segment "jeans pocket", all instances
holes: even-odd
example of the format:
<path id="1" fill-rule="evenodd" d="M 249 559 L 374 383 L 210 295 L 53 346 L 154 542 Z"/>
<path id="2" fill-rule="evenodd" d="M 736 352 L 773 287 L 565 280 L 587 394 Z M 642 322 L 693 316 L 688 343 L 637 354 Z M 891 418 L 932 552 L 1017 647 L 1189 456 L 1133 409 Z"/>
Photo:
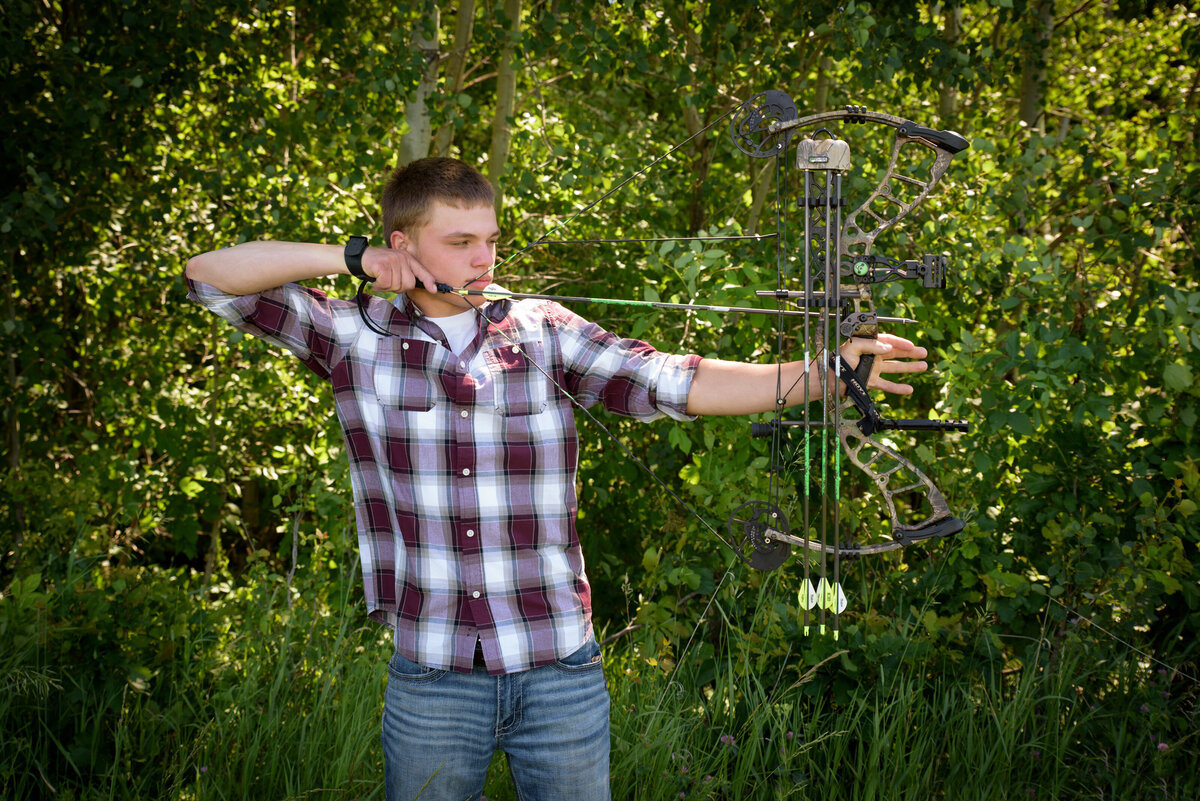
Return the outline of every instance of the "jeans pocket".
<path id="1" fill-rule="evenodd" d="M 411 683 L 430 683 L 442 677 L 446 672 L 445 670 L 426 667 L 412 661 L 402 655 L 398 652 L 394 652 L 388 664 L 389 680 L 396 680 Z"/>
<path id="2" fill-rule="evenodd" d="M 572 674 L 580 674 L 603 670 L 603 663 L 601 650 L 593 635 L 583 645 L 571 654 L 552 663 L 555 668 L 562 672 Z"/>

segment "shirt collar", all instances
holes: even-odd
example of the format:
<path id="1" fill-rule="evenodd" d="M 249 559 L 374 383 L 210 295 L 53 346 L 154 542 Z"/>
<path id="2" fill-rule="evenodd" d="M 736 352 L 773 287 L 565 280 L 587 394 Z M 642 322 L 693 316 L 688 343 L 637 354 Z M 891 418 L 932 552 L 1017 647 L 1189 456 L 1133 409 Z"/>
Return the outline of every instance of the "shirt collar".
<path id="1" fill-rule="evenodd" d="M 445 338 L 441 328 L 431 321 L 425 313 L 404 293 L 398 293 L 392 300 L 393 306 L 413 324 L 436 341 L 442 342 Z M 511 308 L 511 302 L 508 298 L 495 301 L 487 301 L 480 309 L 483 317 L 493 324 L 499 323 L 506 318 Z M 485 322 L 481 318 L 478 322 L 482 328 Z"/>
<path id="2" fill-rule="evenodd" d="M 486 318 L 493 323 L 499 322 L 506 318 L 512 306 L 510 299 L 501 299 L 494 301 L 487 301 L 480 308 Z M 398 293 L 392 301 L 393 305 L 415 324 L 427 317 L 405 293 Z"/>

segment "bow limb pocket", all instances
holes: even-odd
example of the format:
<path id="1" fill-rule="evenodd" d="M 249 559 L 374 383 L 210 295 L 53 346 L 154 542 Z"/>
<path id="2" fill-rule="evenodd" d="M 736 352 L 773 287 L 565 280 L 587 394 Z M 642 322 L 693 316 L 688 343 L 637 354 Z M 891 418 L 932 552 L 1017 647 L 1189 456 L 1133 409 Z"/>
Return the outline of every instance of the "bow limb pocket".
<path id="1" fill-rule="evenodd" d="M 516 343 L 509 343 L 483 352 L 493 386 L 495 406 L 498 414 L 504 417 L 520 417 L 540 414 L 548 406 L 550 381 L 542 340 L 533 340 Z"/>

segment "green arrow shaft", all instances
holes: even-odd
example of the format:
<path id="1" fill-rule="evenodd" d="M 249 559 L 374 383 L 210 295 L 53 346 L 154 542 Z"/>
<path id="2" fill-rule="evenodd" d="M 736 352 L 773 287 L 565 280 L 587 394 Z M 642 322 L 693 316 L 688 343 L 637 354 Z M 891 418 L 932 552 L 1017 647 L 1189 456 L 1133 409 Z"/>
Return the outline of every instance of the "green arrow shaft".
<path id="1" fill-rule="evenodd" d="M 819 316 L 821 312 L 794 311 L 751 307 L 729 306 L 603 298 L 551 295 L 502 291 L 467 289 L 456 289 L 443 284 L 438 287 L 440 292 L 465 296 L 481 296 L 491 300 L 507 299 L 518 300 L 546 300 L 565 303 L 585 303 L 666 310 L 685 311 L 708 311 L 720 313 L 739 313 L 794 317 Z M 916 323 L 915 319 L 880 317 L 879 322 L 898 324 Z"/>

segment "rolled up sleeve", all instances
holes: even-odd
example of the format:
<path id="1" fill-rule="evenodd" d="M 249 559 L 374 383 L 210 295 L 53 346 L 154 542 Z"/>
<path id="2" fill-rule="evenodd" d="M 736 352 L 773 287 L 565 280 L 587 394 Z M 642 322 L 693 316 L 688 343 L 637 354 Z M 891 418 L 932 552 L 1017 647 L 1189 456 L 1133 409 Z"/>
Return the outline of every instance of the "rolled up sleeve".
<path id="1" fill-rule="evenodd" d="M 323 292 L 295 284 L 289 284 L 259 293 L 240 295 L 227 294 L 214 286 L 188 278 L 188 296 L 228 322 L 237 329 L 263 339 L 292 353 L 321 378 L 328 378 L 333 365 L 340 359 L 360 330 L 356 309 L 349 302 L 329 299 Z"/>
<path id="2" fill-rule="evenodd" d="M 553 303 L 552 315 L 558 325 L 570 390 L 578 402 L 586 407 L 599 401 L 608 411 L 646 422 L 665 416 L 682 421 L 694 420 L 696 416 L 686 413 L 687 399 L 700 357 L 694 354 L 678 355 L 660 352 L 644 341 L 621 338 Z"/>

